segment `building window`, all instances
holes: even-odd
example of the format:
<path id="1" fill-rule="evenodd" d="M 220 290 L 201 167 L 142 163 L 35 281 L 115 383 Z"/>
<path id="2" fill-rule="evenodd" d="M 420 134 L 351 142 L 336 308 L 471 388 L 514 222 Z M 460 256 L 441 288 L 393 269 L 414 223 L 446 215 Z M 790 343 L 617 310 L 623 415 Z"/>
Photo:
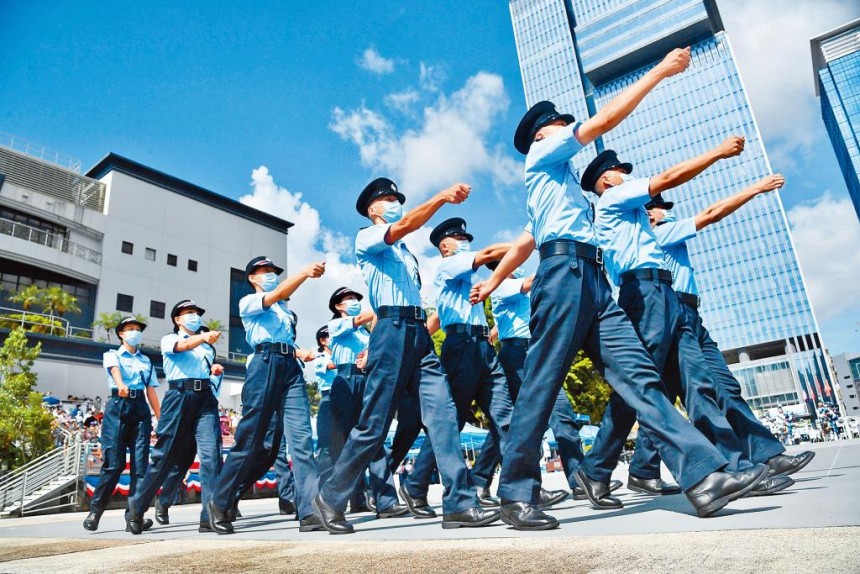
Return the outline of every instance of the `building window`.
<path id="1" fill-rule="evenodd" d="M 118 293 L 117 297 L 116 310 L 131 313 L 133 308 L 133 296 Z"/>
<path id="2" fill-rule="evenodd" d="M 188 270 L 191 271 L 196 272 L 198 267 L 198 265 L 197 261 L 188 259 Z"/>
<path id="3" fill-rule="evenodd" d="M 176 267 L 177 265 L 178 260 L 177 255 L 172 254 L 168 254 L 167 257 L 167 265 Z"/>
<path id="4" fill-rule="evenodd" d="M 35 216 L 6 207 L 0 205 L 0 233 L 27 240 L 32 242 L 67 251 L 69 232 L 65 227 Z"/>
<path id="5" fill-rule="evenodd" d="M 235 268 L 230 270 L 229 341 L 229 351 L 235 353 L 248 354 L 254 351 L 246 343 L 245 333 L 239 310 L 239 302 L 244 296 L 254 292 L 253 288 L 247 282 L 244 270 Z"/>
<path id="6" fill-rule="evenodd" d="M 133 254 L 133 243 L 125 241 L 123 241 L 122 244 L 122 253 L 127 254 Z"/>
<path id="7" fill-rule="evenodd" d="M 166 303 L 152 300 L 150 303 L 150 317 L 163 319 L 165 316 L 165 304 Z"/>
<path id="8" fill-rule="evenodd" d="M 153 261 L 157 260 L 156 259 L 156 250 L 151 248 L 146 248 L 145 251 L 145 256 L 146 260 Z"/>

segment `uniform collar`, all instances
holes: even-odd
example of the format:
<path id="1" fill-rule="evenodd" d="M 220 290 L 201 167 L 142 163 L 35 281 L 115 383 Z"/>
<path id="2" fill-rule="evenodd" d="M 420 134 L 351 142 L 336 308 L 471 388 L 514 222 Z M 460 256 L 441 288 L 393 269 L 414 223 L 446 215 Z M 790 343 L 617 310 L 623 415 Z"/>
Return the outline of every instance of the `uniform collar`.
<path id="1" fill-rule="evenodd" d="M 142 354 L 140 350 L 140 347 L 137 347 L 135 352 L 133 353 L 132 353 L 126 348 L 124 344 L 119 346 L 118 352 L 122 354 L 123 353 L 132 356 L 134 356 Z"/>

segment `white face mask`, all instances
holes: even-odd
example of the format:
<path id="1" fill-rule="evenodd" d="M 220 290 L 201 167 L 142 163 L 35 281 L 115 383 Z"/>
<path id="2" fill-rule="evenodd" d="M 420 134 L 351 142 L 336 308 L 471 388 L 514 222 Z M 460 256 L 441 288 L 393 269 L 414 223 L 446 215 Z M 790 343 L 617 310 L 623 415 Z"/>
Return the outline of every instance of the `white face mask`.
<path id="1" fill-rule="evenodd" d="M 361 310 L 361 304 L 357 299 L 352 299 L 345 302 L 345 306 L 344 310 L 348 316 L 356 316 L 360 314 Z"/>
<path id="2" fill-rule="evenodd" d="M 659 222 L 662 223 L 668 223 L 676 221 L 677 219 L 673 212 L 670 210 L 666 210 L 663 219 Z"/>
<path id="3" fill-rule="evenodd" d="M 125 343 L 133 347 L 137 347 L 140 343 L 142 338 L 142 332 L 137 330 L 129 330 L 122 333 L 122 337 Z"/>
<path id="4" fill-rule="evenodd" d="M 258 284 L 264 291 L 269 292 L 273 290 L 278 286 L 279 282 L 278 275 L 272 272 L 268 272 L 260 275 L 259 274 L 260 280 Z"/>
<path id="5" fill-rule="evenodd" d="M 394 223 L 400 220 L 403 214 L 403 207 L 398 200 L 386 202 L 381 203 L 383 210 L 379 215 L 388 223 Z"/>
<path id="6" fill-rule="evenodd" d="M 512 274 L 515 279 L 521 279 L 525 277 L 525 270 L 521 267 L 517 267 L 512 273 Z"/>
<path id="7" fill-rule="evenodd" d="M 201 326 L 201 319 L 199 314 L 195 313 L 188 313 L 190 314 L 185 314 L 180 317 L 180 320 L 183 326 L 189 331 L 193 333 L 197 332 Z"/>
<path id="8" fill-rule="evenodd" d="M 623 182 L 627 182 L 631 181 L 635 179 L 631 174 L 621 173 L 620 176 Z"/>
<path id="9" fill-rule="evenodd" d="M 456 244 L 456 248 L 452 249 L 452 254 L 464 252 L 471 252 L 471 243 L 467 240 L 455 240 Z"/>

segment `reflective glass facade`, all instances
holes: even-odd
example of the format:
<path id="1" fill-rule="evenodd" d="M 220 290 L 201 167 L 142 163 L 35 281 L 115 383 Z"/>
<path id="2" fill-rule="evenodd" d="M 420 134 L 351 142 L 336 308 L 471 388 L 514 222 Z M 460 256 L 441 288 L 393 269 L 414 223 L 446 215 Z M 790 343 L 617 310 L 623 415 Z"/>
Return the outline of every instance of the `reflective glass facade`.
<path id="1" fill-rule="evenodd" d="M 772 172 L 732 51 L 713 2 L 702 0 L 511 0 L 510 5 L 528 105 L 547 98 L 578 117 L 600 108 L 643 75 L 675 45 L 693 46 L 693 64 L 685 73 L 663 82 L 620 126 L 595 143 L 598 149 L 612 148 L 635 166 L 634 175 L 651 175 L 711 148 L 733 133 L 747 137 L 743 156 L 721 162 L 689 183 L 663 195 L 675 203 L 679 217 L 688 217 Z M 688 245 L 703 300 L 701 312 L 709 328 L 739 375 L 749 382 L 744 391 L 761 406 L 782 401 L 801 402 L 804 391 L 810 399 L 818 396 L 817 390 L 804 390 L 807 377 L 831 380 L 817 335 L 818 329 L 802 277 L 779 194 L 769 194 L 756 199 L 729 218 L 709 228 Z M 593 157 L 595 149 L 578 155 L 573 162 L 582 169 Z M 771 384 L 754 384 L 767 379 Z"/>

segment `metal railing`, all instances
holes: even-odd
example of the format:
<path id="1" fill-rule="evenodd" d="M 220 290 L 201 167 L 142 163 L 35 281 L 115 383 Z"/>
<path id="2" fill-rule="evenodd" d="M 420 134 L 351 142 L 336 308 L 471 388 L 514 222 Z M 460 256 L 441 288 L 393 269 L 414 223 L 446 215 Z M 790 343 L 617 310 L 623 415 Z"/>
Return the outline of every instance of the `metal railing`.
<path id="1" fill-rule="evenodd" d="M 47 148 L 47 147 L 18 136 L 4 132 L 0 132 L 0 145 L 7 147 L 15 151 L 26 154 L 39 159 L 79 173 L 81 166 L 81 161 L 66 154 Z"/>
<path id="2" fill-rule="evenodd" d="M 0 233 L 58 250 L 65 253 L 69 253 L 74 256 L 97 264 L 101 264 L 101 253 L 92 249 L 71 241 L 63 235 L 54 233 L 5 218 L 0 218 Z"/>
<path id="3" fill-rule="evenodd" d="M 227 359 L 233 361 L 244 363 L 249 355 L 237 352 L 230 351 L 227 355 Z"/>
<path id="4" fill-rule="evenodd" d="M 62 488 L 73 480 L 79 480 L 91 447 L 90 443 L 74 441 L 47 453 L 11 472 L 0 481 L 0 515 L 11 513 L 21 515 L 47 511 L 77 505 L 80 489 L 76 487 L 70 492 L 62 492 L 46 499 L 39 495 L 41 491 L 46 496 L 54 490 Z"/>
<path id="5" fill-rule="evenodd" d="M 46 314 L 30 312 L 15 308 L 0 307 L 0 327 L 13 329 L 19 326 L 25 330 L 59 336 L 93 339 L 94 331 L 95 330 L 71 325 L 68 320 L 56 315 L 52 317 Z"/>

